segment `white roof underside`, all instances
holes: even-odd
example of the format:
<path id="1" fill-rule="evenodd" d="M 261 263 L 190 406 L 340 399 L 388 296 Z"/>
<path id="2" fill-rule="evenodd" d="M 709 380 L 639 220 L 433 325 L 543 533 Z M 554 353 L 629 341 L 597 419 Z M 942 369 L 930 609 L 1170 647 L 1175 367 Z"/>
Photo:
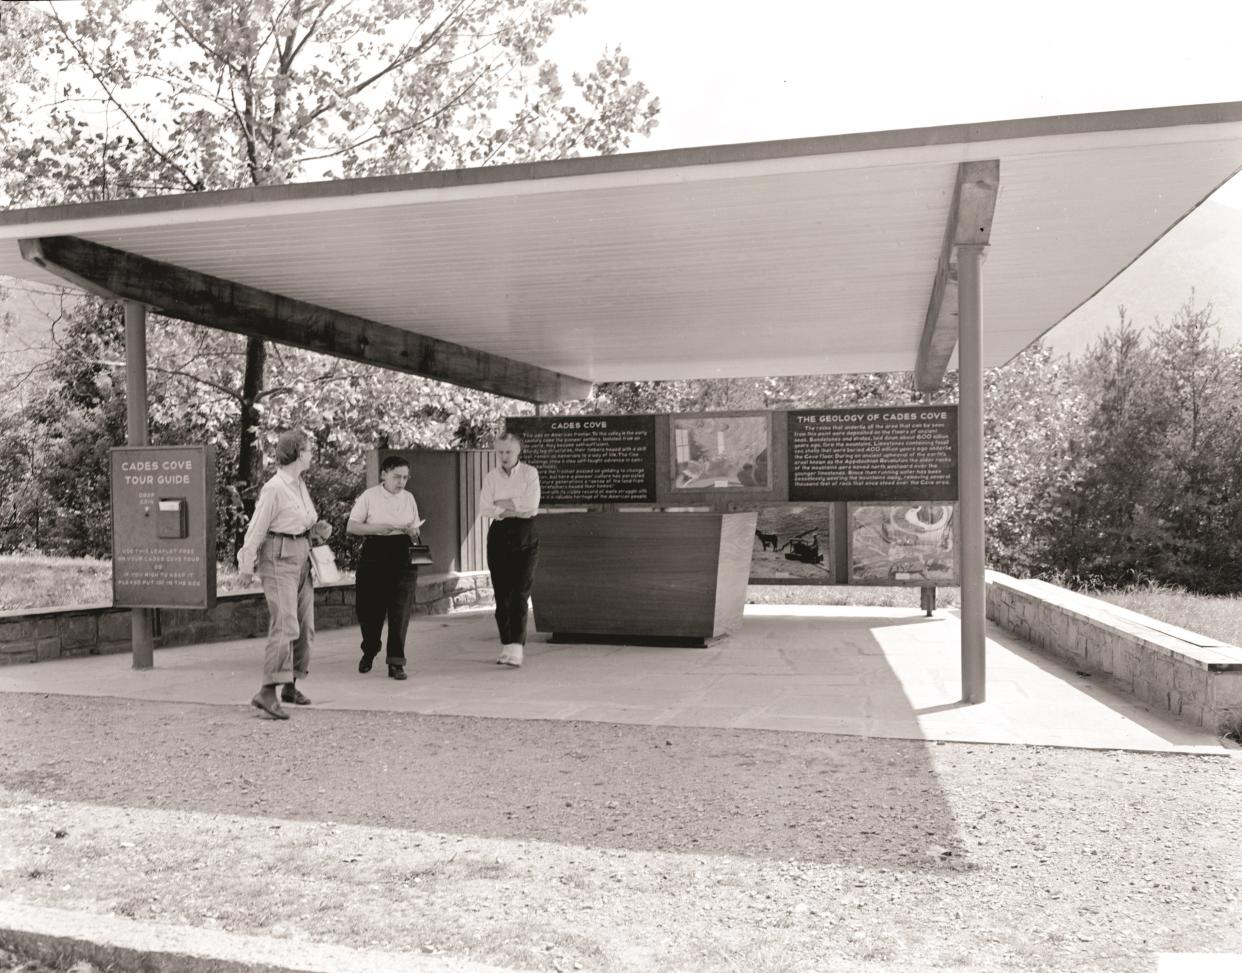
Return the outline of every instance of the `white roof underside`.
<path id="1" fill-rule="evenodd" d="M 958 162 L 1000 159 L 1000 187 L 982 281 L 985 365 L 1002 364 L 1088 299 L 1242 167 L 1242 102 L 629 155 L 477 170 L 1 212 L 0 274 L 59 282 L 18 255 L 19 237 L 69 235 L 593 381 L 912 370 L 948 220 Z"/>

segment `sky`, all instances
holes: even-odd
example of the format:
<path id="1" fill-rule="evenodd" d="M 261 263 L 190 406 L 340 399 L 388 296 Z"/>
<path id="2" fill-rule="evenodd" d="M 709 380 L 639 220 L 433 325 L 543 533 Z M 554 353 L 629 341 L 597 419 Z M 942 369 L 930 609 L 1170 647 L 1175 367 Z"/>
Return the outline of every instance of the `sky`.
<path id="1" fill-rule="evenodd" d="M 1072 113 L 1242 100 L 1242 71 L 1237 47 L 1242 36 L 1242 0 L 1126 0 L 940 2 L 838 2 L 834 0 L 768 0 L 745 4 L 722 0 L 587 0 L 588 11 L 559 27 L 548 54 L 566 70 L 587 67 L 598 52 L 619 42 L 630 58 L 633 78 L 640 79 L 662 100 L 660 123 L 651 137 L 632 144 L 630 151 L 826 135 Z M 1235 178 L 1214 200 L 1242 210 L 1242 179 Z"/>
<path id="2" fill-rule="evenodd" d="M 733 0 L 586 0 L 587 12 L 560 22 L 545 55 L 568 71 L 586 70 L 603 50 L 619 43 L 630 58 L 633 78 L 644 81 L 662 102 L 659 124 L 650 138 L 635 140 L 629 151 L 805 137 L 1062 114 L 1242 100 L 1242 0 L 1043 0 L 937 3 L 932 0 L 762 0 L 744 5 Z M 1242 175 L 1217 192 L 1214 201 L 1242 211 Z"/>

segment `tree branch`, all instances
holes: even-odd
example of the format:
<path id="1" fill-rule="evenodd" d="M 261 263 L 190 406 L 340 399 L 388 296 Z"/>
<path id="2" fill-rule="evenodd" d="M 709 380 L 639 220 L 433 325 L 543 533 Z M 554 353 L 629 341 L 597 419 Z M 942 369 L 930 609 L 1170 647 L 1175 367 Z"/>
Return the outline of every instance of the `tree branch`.
<path id="1" fill-rule="evenodd" d="M 393 71 L 409 63 L 430 48 L 439 38 L 457 16 L 457 11 L 464 5 L 469 6 L 472 0 L 458 0 L 438 25 L 429 32 L 414 49 L 409 49 L 409 40 L 405 43 L 391 62 L 370 77 L 357 83 L 346 91 L 344 95 L 346 99 L 356 96 Z M 304 129 L 333 107 L 335 100 L 326 100 L 319 103 L 298 125 L 291 129 L 291 133 Z"/>
<path id="2" fill-rule="evenodd" d="M 185 34 L 207 54 L 230 69 L 236 71 L 237 69 L 223 53 L 211 45 L 204 39 L 196 34 L 190 27 L 165 0 L 160 0 L 159 7 L 164 10 L 173 21 L 182 29 Z"/>
<path id="3" fill-rule="evenodd" d="M 53 6 L 51 14 L 60 31 L 61 35 L 76 53 L 80 63 L 91 75 L 110 101 L 120 110 L 143 143 L 163 162 L 179 174 L 191 191 L 200 191 L 204 188 L 201 180 L 195 180 L 166 153 L 159 149 L 147 136 L 127 109 L 116 97 L 86 56 L 84 52 L 68 31 L 64 22 Z"/>
<path id="4" fill-rule="evenodd" d="M 298 165 L 330 158 L 347 153 L 376 140 L 401 135 L 421 127 L 434 120 L 458 104 L 469 93 L 478 85 L 479 81 L 489 73 L 496 60 L 485 68 L 468 84 L 437 110 L 409 125 L 393 130 L 385 130 L 330 152 L 319 155 L 299 157 Z M 502 81 L 510 73 L 512 69 L 501 76 Z"/>
<path id="5" fill-rule="evenodd" d="M 154 364 L 148 364 L 148 370 L 163 374 L 186 379 L 190 381 L 213 389 L 232 401 L 240 403 L 242 398 L 240 393 L 226 386 L 203 377 L 175 368 L 169 368 Z M 84 359 L 91 363 L 117 369 L 125 369 L 126 362 L 97 358 Z"/>
<path id="6" fill-rule="evenodd" d="M 287 73 L 293 62 L 298 56 L 305 45 L 317 31 L 324 17 L 333 4 L 333 0 L 327 0 L 318 12 L 314 21 L 302 39 L 295 48 L 287 53 L 287 60 L 282 60 L 282 72 Z M 294 35 L 290 34 L 290 43 Z"/>

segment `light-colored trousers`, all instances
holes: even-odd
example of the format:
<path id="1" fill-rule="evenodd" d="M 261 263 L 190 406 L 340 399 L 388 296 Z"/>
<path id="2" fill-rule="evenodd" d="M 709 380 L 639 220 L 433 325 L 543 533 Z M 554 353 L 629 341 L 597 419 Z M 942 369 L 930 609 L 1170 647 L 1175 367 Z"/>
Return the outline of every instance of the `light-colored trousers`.
<path id="1" fill-rule="evenodd" d="M 269 627 L 264 660 L 263 686 L 288 683 L 307 675 L 314 636 L 314 592 L 310 566 L 310 541 L 305 538 L 294 539 L 268 536 L 261 545 L 256 562 L 256 570 L 261 582 L 269 613 Z"/>

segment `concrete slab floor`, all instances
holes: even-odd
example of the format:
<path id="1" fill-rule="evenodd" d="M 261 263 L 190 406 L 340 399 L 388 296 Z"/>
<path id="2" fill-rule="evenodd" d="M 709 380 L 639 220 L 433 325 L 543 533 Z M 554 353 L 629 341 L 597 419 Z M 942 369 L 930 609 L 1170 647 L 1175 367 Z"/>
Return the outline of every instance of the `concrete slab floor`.
<path id="1" fill-rule="evenodd" d="M 1096 679 L 1082 677 L 992 625 L 987 632 L 988 701 L 970 706 L 960 703 L 959 626 L 955 613 L 942 611 L 929 618 L 914 608 L 748 606 L 740 631 L 705 648 L 553 644 L 543 634 L 532 637 L 520 671 L 494 665 L 499 648 L 490 611 L 417 617 L 411 623 L 407 650 L 409 681 L 388 680 L 381 658 L 367 676 L 357 673 L 358 632 L 349 628 L 318 633 L 310 676 L 299 684 L 320 709 L 365 710 L 526 719 L 578 720 L 648 725 L 713 726 L 950 741 L 1221 754 L 1230 753 L 1214 735 L 1152 711 L 1128 695 Z M 128 654 L 79 658 L 0 668 L 0 691 L 68 694 L 237 706 L 246 718 L 264 718 L 247 704 L 259 685 L 264 639 L 250 639 L 158 649 L 153 670 L 133 671 Z"/>

